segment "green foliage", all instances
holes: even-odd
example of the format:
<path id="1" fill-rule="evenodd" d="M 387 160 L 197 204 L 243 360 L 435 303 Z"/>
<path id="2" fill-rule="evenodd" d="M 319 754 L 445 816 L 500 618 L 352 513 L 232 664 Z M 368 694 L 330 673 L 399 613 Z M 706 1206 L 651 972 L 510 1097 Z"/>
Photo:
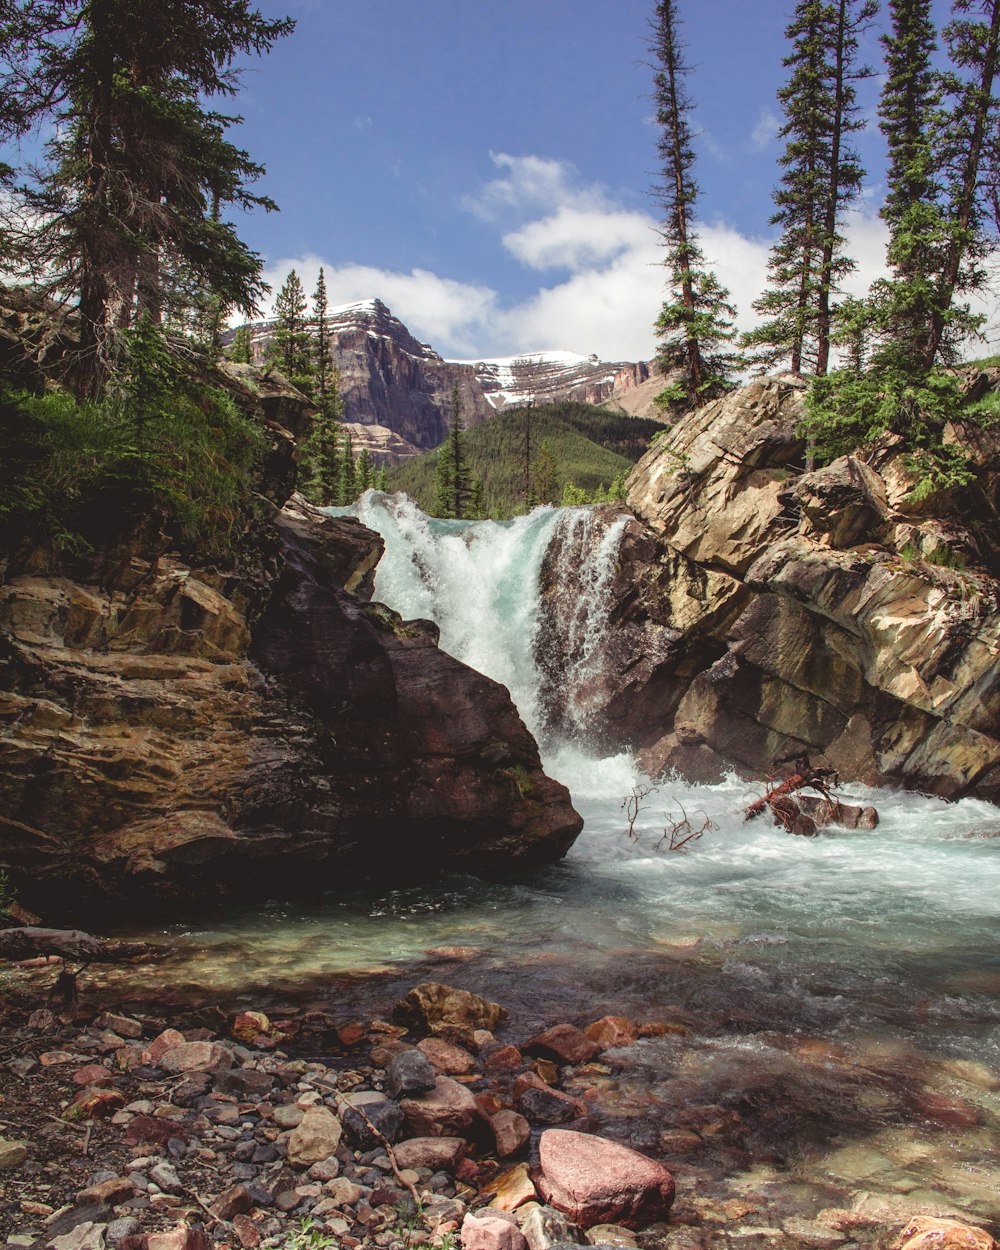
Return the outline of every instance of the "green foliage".
<path id="1" fill-rule="evenodd" d="M 9 874 L 5 868 L 0 867 L 0 913 L 8 913 L 11 907 L 15 905 L 16 901 L 16 895 L 10 883 Z"/>
<path id="2" fill-rule="evenodd" d="M 659 422 L 620 414 L 583 404 L 568 402 L 530 408 L 532 443 L 548 443 L 565 495 L 566 485 L 583 493 L 582 502 L 589 502 L 593 493 L 622 474 L 626 475 L 648 446 L 651 437 L 663 428 Z M 512 408 L 468 429 L 463 435 L 470 477 L 481 482 L 485 515 L 501 520 L 524 511 L 524 452 L 526 409 Z M 427 511 L 432 505 L 434 494 L 434 465 L 437 452 L 433 451 L 389 468 L 388 477 L 390 491 L 405 490 Z"/>
<path id="3" fill-rule="evenodd" d="M 40 396 L 0 387 L 0 442 L 7 451 L 6 469 L 0 489 L 0 520 L 11 548 L 23 543 L 49 545 L 69 553 L 80 552 L 127 530 L 145 515 L 156 515 L 182 549 L 199 558 L 224 558 L 238 545 L 257 513 L 257 471 L 267 443 L 260 428 L 240 414 L 227 394 L 200 384 L 184 375 L 148 320 L 123 336 L 118 385 L 103 401 L 78 401 L 61 390 Z"/>
<path id="4" fill-rule="evenodd" d="M 314 378 L 311 355 L 312 343 L 306 315 L 307 303 L 302 283 L 296 271 L 292 268 L 275 299 L 273 336 L 268 353 L 268 362 L 282 371 L 294 385 L 311 395 Z"/>
<path id="5" fill-rule="evenodd" d="M 249 326 L 244 324 L 238 327 L 235 332 L 231 343 L 226 353 L 227 358 L 232 362 L 250 364 L 253 360 L 252 339 Z"/>
<path id="6" fill-rule="evenodd" d="M 459 390 L 457 384 L 451 389 L 449 431 L 445 442 L 437 449 L 434 476 L 434 493 L 431 514 L 438 517 L 460 519 L 469 515 L 473 491 L 468 464 Z"/>

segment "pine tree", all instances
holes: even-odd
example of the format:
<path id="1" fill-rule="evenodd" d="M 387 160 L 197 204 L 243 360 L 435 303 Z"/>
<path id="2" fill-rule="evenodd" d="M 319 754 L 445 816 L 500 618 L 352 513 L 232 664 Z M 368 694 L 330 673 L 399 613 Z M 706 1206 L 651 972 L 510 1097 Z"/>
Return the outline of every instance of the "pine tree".
<path id="1" fill-rule="evenodd" d="M 239 326 L 236 330 L 232 341 L 227 352 L 228 359 L 233 362 L 249 364 L 253 363 L 253 353 L 251 332 L 249 326 L 245 324 Z"/>
<path id="2" fill-rule="evenodd" d="M 310 358 L 311 342 L 306 314 L 307 302 L 301 281 L 296 271 L 292 268 L 275 299 L 273 336 L 269 351 L 269 361 L 283 372 L 292 384 L 309 393 L 312 388 L 312 374 Z"/>
<path id="3" fill-rule="evenodd" d="M 373 487 L 375 468 L 369 449 L 364 447 L 357 458 L 355 465 L 356 485 L 357 493 L 361 494 Z"/>
<path id="4" fill-rule="evenodd" d="M 536 454 L 533 471 L 533 493 L 538 503 L 553 504 L 560 496 L 561 486 L 557 463 L 547 440 L 543 440 Z"/>
<path id="5" fill-rule="evenodd" d="M 844 276 L 856 266 L 843 252 L 842 226 L 845 209 L 858 197 L 864 175 L 856 152 L 847 141 L 848 135 L 863 128 L 856 101 L 855 81 L 870 76 L 871 70 L 856 67 L 858 36 L 876 14 L 875 0 L 800 0 L 785 34 L 794 47 L 783 63 L 790 72 L 786 84 L 777 93 L 786 119 L 778 135 L 787 141 L 781 164 L 784 171 L 773 197 L 777 210 L 770 220 L 782 230 L 769 256 L 769 288 L 752 306 L 766 319 L 742 340 L 758 365 L 770 370 L 786 359 L 792 373 L 823 376 L 828 370 L 832 333 L 833 299 Z"/>
<path id="6" fill-rule="evenodd" d="M 451 390 L 449 432 L 445 441 L 438 450 L 435 472 L 435 494 L 433 511 L 436 516 L 457 519 L 466 518 L 472 492 L 465 452 L 463 430 L 461 398 L 457 384 Z"/>
<path id="7" fill-rule="evenodd" d="M 187 311 L 218 299 L 219 311 L 233 306 L 250 314 L 265 291 L 261 258 L 242 243 L 218 210 L 229 205 L 275 207 L 270 200 L 251 194 L 248 187 L 264 170 L 224 137 L 234 118 L 207 109 L 206 99 L 235 93 L 239 76 L 232 63 L 243 54 L 264 52 L 295 25 L 289 20 L 268 21 L 245 0 L 160 0 L 154 5 L 126 0 L 8 0 L 0 21 L 0 141 L 18 139 L 45 125 L 52 133 L 42 165 L 21 190 L 22 201 L 40 222 L 24 263 L 46 273 L 50 288 L 78 296 L 80 342 L 74 382 L 79 395 L 100 395 L 115 364 L 118 336 L 143 318 L 179 324 Z"/>
<path id="8" fill-rule="evenodd" d="M 324 269 L 320 267 L 316 289 L 313 295 L 313 305 L 312 326 L 315 355 L 314 364 L 315 396 L 320 412 L 324 414 L 328 411 L 331 369 L 331 360 L 328 323 L 328 303 Z"/>
<path id="9" fill-rule="evenodd" d="M 689 121 L 692 106 L 683 85 L 690 68 L 683 61 L 683 47 L 677 40 L 676 0 L 659 0 L 652 47 L 657 61 L 655 79 L 657 118 L 661 128 L 659 150 L 664 178 L 658 192 L 665 214 L 660 230 L 667 253 L 664 263 L 669 273 L 669 293 L 655 326 L 661 344 L 656 355 L 660 371 L 668 376 L 679 373 L 679 377 L 656 398 L 661 407 L 680 403 L 688 406 L 714 397 L 732 386 L 732 375 L 739 363 L 737 354 L 726 346 L 734 339 L 733 318 L 735 314 L 727 292 L 708 269 L 694 229 L 694 208 L 699 190 L 693 176 L 694 161 L 693 138 Z"/>
<path id="10" fill-rule="evenodd" d="M 334 369 L 330 373 L 326 404 L 319 406 L 308 438 L 302 448 L 301 491 L 310 501 L 321 506 L 333 506 L 353 502 L 343 499 L 342 482 L 343 469 L 341 447 L 340 423 L 343 413 L 343 406 L 338 387 L 338 372 Z"/>
<path id="11" fill-rule="evenodd" d="M 358 490 L 351 436 L 349 432 L 345 430 L 343 434 L 343 443 L 341 455 L 340 485 L 339 502 L 342 506 L 347 506 L 354 502 L 358 496 Z"/>

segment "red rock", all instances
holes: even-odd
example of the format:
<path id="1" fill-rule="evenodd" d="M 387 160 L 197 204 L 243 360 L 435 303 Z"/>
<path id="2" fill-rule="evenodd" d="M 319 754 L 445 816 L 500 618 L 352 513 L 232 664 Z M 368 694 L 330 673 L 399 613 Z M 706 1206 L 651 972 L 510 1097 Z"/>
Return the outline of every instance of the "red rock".
<path id="1" fill-rule="evenodd" d="M 938 1123 L 960 1128 L 974 1127 L 981 1122 L 980 1112 L 974 1105 L 959 1098 L 925 1092 L 918 1100 L 918 1109 L 925 1117 Z"/>
<path id="2" fill-rule="evenodd" d="M 147 1250 L 212 1250 L 209 1239 L 202 1229 L 193 1227 L 183 1222 L 169 1231 L 149 1233 L 146 1238 Z"/>
<path id="3" fill-rule="evenodd" d="M 636 1023 L 624 1017 L 606 1016 L 589 1025 L 585 1031 L 586 1036 L 602 1050 L 629 1045 L 637 1040 L 639 1031 Z"/>
<path id="4" fill-rule="evenodd" d="M 522 1066 L 524 1061 L 521 1051 L 513 1045 L 501 1046 L 484 1057 L 483 1066 L 490 1071 L 510 1071 Z"/>
<path id="5" fill-rule="evenodd" d="M 515 1080 L 512 1089 L 512 1094 L 515 1099 L 519 1098 L 527 1089 L 532 1088 L 543 1090 L 551 1087 L 535 1072 L 529 1071 L 519 1075 Z"/>
<path id="6" fill-rule="evenodd" d="M 114 1207 L 132 1198 L 135 1194 L 134 1186 L 130 1180 L 123 1177 L 119 1177 L 95 1184 L 77 1193 L 75 1202 L 78 1207 L 92 1205 Z"/>
<path id="7" fill-rule="evenodd" d="M 509 1168 L 481 1187 L 481 1194 L 493 1196 L 489 1208 L 501 1211 L 512 1212 L 526 1202 L 536 1200 L 537 1194 L 527 1164 L 521 1163 Z"/>
<path id="8" fill-rule="evenodd" d="M 237 1015 L 230 1029 L 230 1034 L 234 1040 L 244 1043 L 253 1043 L 258 1036 L 268 1033 L 271 1027 L 269 1018 L 263 1012 L 255 1011 L 246 1011 Z"/>
<path id="9" fill-rule="evenodd" d="M 204 1073 L 211 1073 L 232 1068 L 234 1060 L 233 1054 L 224 1047 L 216 1043 L 200 1040 L 178 1044 L 168 1049 L 162 1053 L 157 1065 L 167 1073 L 176 1074 L 193 1072 Z"/>
<path id="10" fill-rule="evenodd" d="M 79 1092 L 64 1114 L 64 1119 L 73 1122 L 79 1122 L 83 1120 L 108 1117 L 125 1105 L 125 1097 L 121 1090 L 89 1086 Z"/>
<path id="11" fill-rule="evenodd" d="M 462 1227 L 461 1238 L 462 1250 L 527 1250 L 527 1242 L 516 1225 L 498 1216 L 486 1216 L 469 1213 L 465 1217 Z"/>
<path id="12" fill-rule="evenodd" d="M 576 1120 L 585 1115 L 585 1109 L 572 1098 L 558 1090 L 546 1086 L 540 1089 L 536 1088 L 527 1088 L 517 1101 L 518 1110 L 534 1124 L 564 1124 L 572 1120 Z"/>
<path id="13" fill-rule="evenodd" d="M 251 1209 L 252 1201 L 248 1188 L 241 1184 L 236 1184 L 223 1191 L 210 1205 L 208 1210 L 219 1219 L 225 1221 L 232 1221 L 235 1215 L 245 1214 Z"/>
<path id="14" fill-rule="evenodd" d="M 396 1144 L 393 1149 L 397 1164 L 402 1169 L 408 1168 L 413 1169 L 428 1168 L 432 1171 L 451 1171 L 455 1169 L 465 1154 L 466 1142 L 462 1137 L 420 1137 L 408 1139 Z"/>
<path id="15" fill-rule="evenodd" d="M 451 1078 L 442 1076 L 438 1078 L 433 1089 L 402 1099 L 401 1104 L 408 1129 L 414 1137 L 425 1136 L 463 1136 L 478 1117 L 478 1109 L 474 1098 L 469 1090 Z"/>
<path id="16" fill-rule="evenodd" d="M 149 1116 L 137 1116 L 126 1126 L 123 1138 L 124 1143 L 128 1146 L 153 1144 L 162 1146 L 173 1137 L 188 1141 L 190 1134 L 184 1126 L 173 1120 Z"/>
<path id="17" fill-rule="evenodd" d="M 600 1048 L 578 1028 L 567 1023 L 551 1027 L 530 1040 L 525 1046 L 526 1050 L 566 1063 L 575 1064 L 585 1062 L 595 1057 L 599 1052 Z"/>
<path id="18" fill-rule="evenodd" d="M 105 1012 L 94 1021 L 96 1027 L 109 1030 L 122 1038 L 133 1039 L 141 1038 L 143 1030 L 142 1024 L 134 1019 L 111 1012 Z"/>
<path id="19" fill-rule="evenodd" d="M 360 1021 L 352 1021 L 337 1026 L 336 1032 L 341 1045 L 346 1048 L 352 1048 L 364 1041 L 367 1035 L 367 1028 Z"/>
<path id="20" fill-rule="evenodd" d="M 674 1195 L 673 1177 L 662 1165 L 631 1149 L 592 1135 L 568 1130 L 550 1129 L 542 1134 L 539 1147 L 540 1174 L 537 1186 L 545 1201 L 585 1228 L 602 1223 L 616 1223 L 634 1227 L 662 1218 L 671 1206 Z"/>
<path id="21" fill-rule="evenodd" d="M 244 1214 L 237 1214 L 232 1221 L 233 1230 L 243 1250 L 256 1250 L 261 1240 L 261 1235 L 249 1217 Z"/>
<path id="22" fill-rule="evenodd" d="M 943 1219 L 926 1216 L 916 1216 L 906 1225 L 896 1242 L 897 1250 L 996 1250 L 996 1242 L 985 1230 L 950 1219 Z"/>
<path id="23" fill-rule="evenodd" d="M 185 1042 L 185 1038 L 183 1034 L 169 1027 L 156 1037 L 146 1049 L 143 1056 L 144 1062 L 156 1065 L 166 1051 Z"/>
<path id="24" fill-rule="evenodd" d="M 80 1086 L 91 1085 L 109 1079 L 109 1070 L 101 1065 L 89 1064 L 76 1071 L 73 1075 L 73 1083 Z"/>
<path id="25" fill-rule="evenodd" d="M 537 1058 L 532 1066 L 533 1069 L 545 1084 L 550 1086 L 557 1085 L 559 1081 L 559 1069 L 553 1061 L 543 1058 Z"/>
<path id="26" fill-rule="evenodd" d="M 501 1110 L 491 1118 L 490 1123 L 494 1134 L 498 1157 L 506 1158 L 516 1154 L 525 1148 L 530 1137 L 530 1125 L 523 1116 L 512 1110 Z"/>
<path id="27" fill-rule="evenodd" d="M 488 1090 L 479 1092 L 474 1095 L 477 1106 L 482 1116 L 487 1120 L 505 1107 L 497 1093 Z"/>
<path id="28" fill-rule="evenodd" d="M 437 1071 L 446 1075 L 462 1075 L 474 1071 L 475 1063 L 472 1055 L 461 1047 L 448 1042 L 440 1038 L 431 1037 L 418 1042 L 418 1048 L 426 1057 Z"/>

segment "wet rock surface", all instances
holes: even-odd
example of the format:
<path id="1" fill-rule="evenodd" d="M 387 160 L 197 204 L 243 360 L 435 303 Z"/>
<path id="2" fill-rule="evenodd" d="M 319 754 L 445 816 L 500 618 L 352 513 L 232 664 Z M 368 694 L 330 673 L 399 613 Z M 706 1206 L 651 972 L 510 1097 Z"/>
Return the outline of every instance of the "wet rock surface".
<path id="1" fill-rule="evenodd" d="M 769 774 L 773 761 L 803 752 L 837 770 L 843 779 L 872 784 L 893 783 L 948 797 L 970 794 L 993 800 L 1000 796 L 1000 620 L 999 441 L 994 432 L 956 429 L 949 435 L 972 449 L 977 477 L 964 497 L 945 491 L 914 499 L 916 481 L 898 441 L 888 438 L 863 459 L 847 456 L 813 472 L 804 472 L 805 444 L 797 426 L 804 412 L 804 386 L 793 378 L 761 379 L 683 418 L 656 442 L 630 476 L 629 510 L 606 508 L 563 534 L 547 553 L 542 575 L 547 617 L 539 643 L 544 699 L 556 729 L 575 720 L 561 693 L 565 673 L 574 672 L 580 571 L 613 527 L 624 527 L 606 593 L 607 641 L 575 697 L 592 740 L 605 749 L 634 748 L 651 776 L 674 770 L 692 781 L 718 782 L 730 769 L 758 778 Z"/>

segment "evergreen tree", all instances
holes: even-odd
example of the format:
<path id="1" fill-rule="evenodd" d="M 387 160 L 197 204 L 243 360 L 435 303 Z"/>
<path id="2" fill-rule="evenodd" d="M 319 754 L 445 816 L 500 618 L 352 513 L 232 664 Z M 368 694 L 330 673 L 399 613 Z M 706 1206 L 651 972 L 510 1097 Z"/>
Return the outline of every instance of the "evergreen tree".
<path id="1" fill-rule="evenodd" d="M 708 269 L 694 229 L 694 206 L 699 192 L 693 174 L 695 156 L 689 118 L 692 106 L 683 85 L 690 68 L 683 61 L 683 48 L 677 38 L 676 0 L 659 0 L 652 47 L 657 61 L 655 79 L 657 118 L 662 130 L 658 148 L 664 177 L 658 193 L 665 213 L 660 232 L 666 248 L 665 264 L 669 273 L 669 293 L 655 326 L 661 344 L 657 353 L 658 368 L 666 375 L 681 374 L 656 400 L 663 406 L 680 403 L 686 406 L 718 396 L 732 385 L 732 375 L 740 362 L 729 346 L 734 338 L 733 319 L 735 315 L 728 293 Z"/>
<path id="2" fill-rule="evenodd" d="M 374 479 L 375 467 L 369 449 L 364 447 L 357 458 L 355 465 L 356 489 L 359 495 L 372 488 Z"/>
<path id="3" fill-rule="evenodd" d="M 228 359 L 235 363 L 243 363 L 248 364 L 253 363 L 253 356 L 252 339 L 250 327 L 245 324 L 239 326 L 236 330 L 232 341 L 227 352 Z"/>
<path id="4" fill-rule="evenodd" d="M 560 495 L 560 481 L 557 463 L 547 440 L 543 440 L 536 455 L 533 470 L 533 493 L 538 503 L 553 504 Z"/>
<path id="5" fill-rule="evenodd" d="M 313 310 L 312 325 L 315 348 L 314 373 L 315 381 L 315 398 L 321 413 L 326 413 L 328 409 L 331 371 L 331 361 L 328 322 L 327 318 L 328 306 L 324 269 L 320 267 L 316 290 L 313 295 Z"/>
<path id="6" fill-rule="evenodd" d="M 160 0 L 153 6 L 137 0 L 10 0 L 0 11 L 0 141 L 20 138 L 45 125 L 52 131 L 45 162 L 20 190 L 21 200 L 41 222 L 24 262 L 46 273 L 52 289 L 77 294 L 81 324 L 75 383 L 79 395 L 99 395 L 114 365 L 119 334 L 143 318 L 177 324 L 185 311 L 214 296 L 220 305 L 252 313 L 264 290 L 260 257 L 243 244 L 218 210 L 229 205 L 275 207 L 247 188 L 264 170 L 224 137 L 235 118 L 207 109 L 206 99 L 235 93 L 239 76 L 232 63 L 242 54 L 263 52 L 294 27 L 290 20 L 268 21 L 245 0 Z"/>
<path id="7" fill-rule="evenodd" d="M 341 459 L 339 503 L 343 506 L 353 503 L 358 496 L 357 482 L 351 437 L 349 431 L 344 430 L 343 441 Z"/>
<path id="8" fill-rule="evenodd" d="M 301 490 L 310 501 L 321 506 L 334 506 L 352 502 L 353 496 L 349 499 L 343 499 L 342 482 L 343 466 L 341 448 L 340 423 L 343 413 L 343 404 L 339 394 L 337 370 L 330 373 L 326 404 L 319 406 L 308 438 L 302 448 Z"/>
<path id="9" fill-rule="evenodd" d="M 872 72 L 856 65 L 858 36 L 876 14 L 875 0 L 800 0 L 785 34 L 794 47 L 783 63 L 790 75 L 778 95 L 786 119 L 778 135 L 787 142 L 781 162 L 784 171 L 773 197 L 777 209 L 770 222 L 782 229 L 769 257 L 769 289 L 752 305 L 766 319 L 742 340 L 757 363 L 767 370 L 787 359 L 792 373 L 826 374 L 829 364 L 834 296 L 843 277 L 854 268 L 854 261 L 844 255 L 841 231 L 845 209 L 858 197 L 864 173 L 847 136 L 863 128 L 856 101 L 855 82 Z"/>
<path id="10" fill-rule="evenodd" d="M 307 303 L 302 283 L 296 271 L 292 268 L 275 299 L 273 335 L 268 357 L 270 362 L 282 371 L 292 384 L 310 393 L 312 386 L 312 374 L 310 358 L 310 337 L 306 315 Z"/>
<path id="11" fill-rule="evenodd" d="M 469 519 L 479 520 L 486 519 L 488 513 L 484 493 L 483 481 L 478 476 L 473 480 L 468 512 Z"/>
<path id="12" fill-rule="evenodd" d="M 434 516 L 461 519 L 467 516 L 472 490 L 465 453 L 460 393 L 457 384 L 451 389 L 449 431 L 445 441 L 438 450 L 435 474 Z"/>

